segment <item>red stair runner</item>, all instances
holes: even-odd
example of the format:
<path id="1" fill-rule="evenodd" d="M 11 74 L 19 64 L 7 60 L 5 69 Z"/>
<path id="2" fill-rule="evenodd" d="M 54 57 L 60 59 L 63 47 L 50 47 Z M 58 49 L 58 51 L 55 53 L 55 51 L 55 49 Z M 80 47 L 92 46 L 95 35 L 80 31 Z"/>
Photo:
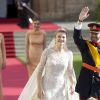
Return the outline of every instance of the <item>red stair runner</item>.
<path id="1" fill-rule="evenodd" d="M 6 50 L 6 54 L 7 58 L 10 57 L 15 57 L 15 50 L 14 39 L 13 32 L 0 32 L 3 33 L 4 37 Z"/>

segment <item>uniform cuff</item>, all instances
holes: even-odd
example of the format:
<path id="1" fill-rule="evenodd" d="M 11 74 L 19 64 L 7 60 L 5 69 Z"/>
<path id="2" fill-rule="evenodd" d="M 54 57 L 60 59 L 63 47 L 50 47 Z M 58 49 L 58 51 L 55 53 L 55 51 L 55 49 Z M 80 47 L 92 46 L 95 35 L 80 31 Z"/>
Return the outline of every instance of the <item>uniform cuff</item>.
<path id="1" fill-rule="evenodd" d="M 80 30 L 82 27 L 82 22 L 80 22 L 78 21 L 75 26 L 75 30 L 76 29 Z"/>

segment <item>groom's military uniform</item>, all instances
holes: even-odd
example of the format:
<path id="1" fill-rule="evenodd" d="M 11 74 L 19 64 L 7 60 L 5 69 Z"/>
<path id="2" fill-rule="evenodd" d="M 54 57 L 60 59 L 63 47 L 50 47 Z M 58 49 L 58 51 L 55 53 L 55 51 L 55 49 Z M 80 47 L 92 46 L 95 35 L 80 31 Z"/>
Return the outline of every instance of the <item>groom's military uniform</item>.
<path id="1" fill-rule="evenodd" d="M 87 98 L 92 97 L 90 96 L 97 98 L 99 99 L 97 100 L 100 100 L 100 72 L 99 74 L 100 70 L 99 72 L 100 66 L 100 43 L 95 43 L 95 42 L 83 39 L 81 32 L 81 29 L 76 29 L 75 27 L 74 32 L 74 36 L 73 36 L 75 44 L 76 44 L 81 53 L 82 59 L 82 65 L 80 73 L 76 86 L 76 93 L 77 91 L 80 95 L 80 97 L 86 98 L 83 100 L 87 100 Z M 90 29 L 91 34 L 100 34 L 100 24 L 95 23 L 92 23 L 88 24 L 88 26 Z"/>

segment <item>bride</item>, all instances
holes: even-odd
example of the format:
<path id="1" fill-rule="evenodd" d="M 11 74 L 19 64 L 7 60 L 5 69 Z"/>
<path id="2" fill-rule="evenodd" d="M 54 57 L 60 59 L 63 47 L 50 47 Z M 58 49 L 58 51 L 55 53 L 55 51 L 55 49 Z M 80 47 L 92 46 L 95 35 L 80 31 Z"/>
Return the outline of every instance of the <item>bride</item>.
<path id="1" fill-rule="evenodd" d="M 27 83 L 21 94 L 18 99 L 19 100 L 79 100 L 79 98 L 78 94 L 75 93 L 75 89 L 76 79 L 74 70 L 73 65 L 73 53 L 68 49 L 66 45 L 67 37 L 67 30 L 65 29 L 60 29 L 56 31 L 55 38 L 50 44 L 48 48 L 46 48 L 43 52 L 39 63 L 36 69 L 33 73 L 31 77 Z"/>

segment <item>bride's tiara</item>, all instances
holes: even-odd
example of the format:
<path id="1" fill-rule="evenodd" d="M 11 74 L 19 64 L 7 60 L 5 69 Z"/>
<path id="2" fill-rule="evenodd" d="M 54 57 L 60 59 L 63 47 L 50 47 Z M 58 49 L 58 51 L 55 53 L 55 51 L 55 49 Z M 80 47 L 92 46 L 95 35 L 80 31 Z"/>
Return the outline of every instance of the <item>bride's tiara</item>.
<path id="1" fill-rule="evenodd" d="M 63 32 L 67 34 L 68 32 L 67 28 L 59 28 L 59 30 L 58 28 L 56 32 Z"/>

